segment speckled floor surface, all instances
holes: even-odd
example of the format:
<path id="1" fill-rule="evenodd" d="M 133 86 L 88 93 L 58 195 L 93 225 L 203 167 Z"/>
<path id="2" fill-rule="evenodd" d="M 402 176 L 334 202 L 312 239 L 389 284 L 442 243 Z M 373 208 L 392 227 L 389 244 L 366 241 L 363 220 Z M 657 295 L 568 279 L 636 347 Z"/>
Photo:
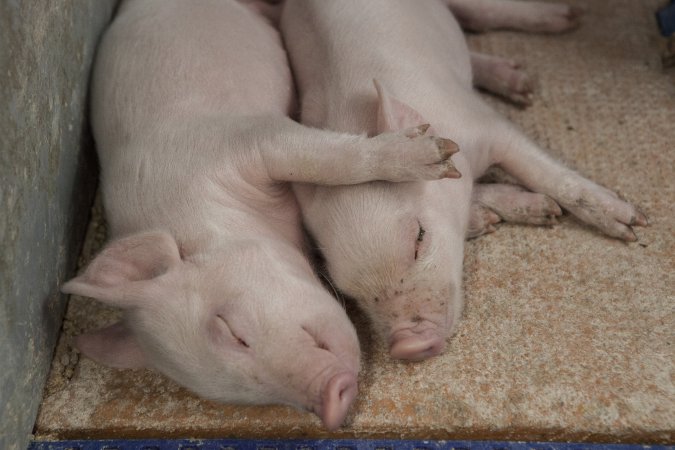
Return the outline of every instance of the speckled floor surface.
<path id="1" fill-rule="evenodd" d="M 654 0 L 578 0 L 589 9 L 581 29 L 558 37 L 502 32 L 469 36 L 471 46 L 484 52 L 518 58 L 539 81 L 533 106 L 523 111 L 488 96 L 487 100 L 519 125 L 554 156 L 639 205 L 649 215 L 651 226 L 637 230 L 640 242 L 628 244 L 609 239 L 565 216 L 553 229 L 503 225 L 495 233 L 469 242 L 465 259 L 466 310 L 462 325 L 443 356 L 418 364 L 395 363 L 369 339 L 367 325 L 357 313 L 352 314 L 360 330 L 364 359 L 359 396 L 344 427 L 330 436 L 459 439 L 578 440 L 628 442 L 674 442 L 675 421 L 675 213 L 675 72 L 663 73 L 660 62 L 661 40 L 654 25 L 653 12 L 662 2 Z M 245 407 L 220 405 L 199 399 L 160 376 L 147 371 L 119 371 L 102 367 L 79 355 L 69 346 L 73 335 L 114 321 L 117 314 L 88 299 L 72 298 L 36 426 L 36 438 L 131 437 L 327 437 L 316 417 L 284 407 Z M 95 215 L 85 260 L 104 238 L 106 229 Z"/>

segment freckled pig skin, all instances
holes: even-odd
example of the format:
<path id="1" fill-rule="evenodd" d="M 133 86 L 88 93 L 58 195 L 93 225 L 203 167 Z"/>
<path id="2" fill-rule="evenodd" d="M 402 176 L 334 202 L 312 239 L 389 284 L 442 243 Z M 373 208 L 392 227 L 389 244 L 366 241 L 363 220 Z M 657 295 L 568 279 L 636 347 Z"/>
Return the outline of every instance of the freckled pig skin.
<path id="1" fill-rule="evenodd" d="M 337 287 L 356 299 L 372 320 L 375 330 L 396 358 L 418 360 L 441 354 L 461 315 L 463 304 L 461 285 L 464 240 L 469 232 L 475 235 L 489 230 L 496 218 L 489 214 L 468 228 L 470 214 L 485 214 L 484 210 L 471 208 L 473 183 L 490 165 L 497 164 L 532 191 L 549 197 L 582 220 L 611 236 L 634 241 L 631 225 L 646 225 L 646 218 L 633 206 L 617 198 L 615 194 L 555 162 L 511 124 L 483 103 L 472 89 L 471 57 L 459 25 L 444 3 L 432 0 L 343 0 L 334 3 L 317 0 L 286 0 L 280 24 L 300 95 L 301 122 L 312 126 L 347 132 L 374 134 L 423 121 L 431 124 L 434 134 L 452 139 L 460 148 L 452 159 L 462 178 L 401 184 L 379 183 L 334 187 L 295 185 L 305 222 L 324 254 L 328 270 Z M 497 2 L 472 2 L 459 0 L 450 2 L 453 7 L 483 7 Z M 550 215 L 558 215 L 555 205 L 549 205 Z M 545 202 L 544 196 L 527 202 Z"/>

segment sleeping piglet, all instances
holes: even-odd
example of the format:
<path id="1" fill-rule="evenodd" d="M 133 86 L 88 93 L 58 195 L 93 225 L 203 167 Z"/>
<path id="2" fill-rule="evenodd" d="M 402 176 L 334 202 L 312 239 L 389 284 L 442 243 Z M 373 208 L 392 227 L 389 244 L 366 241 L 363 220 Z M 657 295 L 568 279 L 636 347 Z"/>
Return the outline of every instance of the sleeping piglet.
<path id="1" fill-rule="evenodd" d="M 295 187 L 306 224 L 325 256 L 327 268 L 337 288 L 356 299 L 370 317 L 376 331 L 396 359 L 419 360 L 441 354 L 460 317 L 464 305 L 461 286 L 464 242 L 468 232 L 478 236 L 492 221 L 472 220 L 474 226 L 468 230 L 474 182 L 488 167 L 496 163 L 534 193 L 509 186 L 482 187 L 477 193 L 482 205 L 491 203 L 534 223 L 546 223 L 549 217 L 561 214 L 555 202 L 581 220 L 614 237 L 630 241 L 636 240 L 630 226 L 647 224 L 646 216 L 614 194 L 552 160 L 519 130 L 484 104 L 472 89 L 472 60 L 482 80 L 510 78 L 513 72 L 490 73 L 493 68 L 505 68 L 479 56 L 471 58 L 461 29 L 445 3 L 435 0 L 343 0 L 332 2 L 321 0 L 285 0 L 280 25 L 301 98 L 301 121 L 308 125 L 345 132 L 375 134 L 429 122 L 438 134 L 454 139 L 462 150 L 452 157 L 462 178 L 394 184 L 379 181 L 362 185 L 329 187 L 299 184 Z M 493 26 L 507 26 L 511 16 L 515 27 L 528 25 L 528 17 L 536 13 L 536 23 L 551 23 L 551 32 L 576 26 L 577 16 L 567 8 L 538 3 L 533 7 L 520 8 L 501 22 L 493 18 Z M 513 7 L 518 1 L 454 0 L 447 2 L 475 25 L 482 15 L 491 18 L 489 6 Z"/>
<path id="2" fill-rule="evenodd" d="M 112 240 L 82 274 L 63 285 L 63 292 L 91 297 L 124 310 L 124 321 L 78 337 L 76 344 L 84 354 L 101 363 L 120 368 L 146 367 L 160 372 L 202 396 L 224 402 L 288 404 L 315 412 L 329 430 L 340 426 L 356 394 L 360 352 L 355 331 L 344 310 L 324 288 L 312 270 L 305 252 L 299 209 L 288 181 L 329 184 L 356 183 L 377 179 L 396 181 L 441 178 L 453 170 L 449 156 L 458 149 L 452 141 L 425 135 L 426 125 L 370 138 L 307 128 L 287 118 L 295 103 L 289 66 L 277 32 L 260 16 L 234 0 L 126 0 L 103 39 L 95 64 L 92 89 L 92 122 L 102 170 L 101 185 Z"/>

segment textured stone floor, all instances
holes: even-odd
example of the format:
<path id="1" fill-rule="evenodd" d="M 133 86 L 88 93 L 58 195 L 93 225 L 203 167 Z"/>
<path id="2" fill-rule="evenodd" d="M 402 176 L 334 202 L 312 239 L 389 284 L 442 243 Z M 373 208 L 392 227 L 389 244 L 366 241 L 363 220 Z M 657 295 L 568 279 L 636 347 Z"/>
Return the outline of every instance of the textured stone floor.
<path id="1" fill-rule="evenodd" d="M 649 215 L 651 226 L 637 230 L 640 242 L 627 244 L 604 237 L 567 216 L 553 229 L 503 225 L 494 234 L 469 242 L 465 259 L 466 306 L 464 320 L 445 355 L 416 365 L 394 362 L 369 339 L 368 325 L 358 313 L 352 313 L 360 331 L 364 356 L 359 395 L 345 426 L 331 436 L 341 437 L 538 439 L 631 442 L 674 442 L 675 421 L 675 214 L 675 72 L 662 72 L 660 58 L 663 41 L 657 34 L 652 14 L 661 1 L 609 0 L 577 1 L 588 8 L 582 29 L 560 36 L 539 36 L 505 32 L 469 36 L 471 46 L 484 52 L 520 59 L 539 82 L 533 106 L 523 111 L 490 97 L 485 97 L 560 160 L 639 205 Z M 114 437 L 327 437 L 316 417 L 284 407 L 247 407 L 219 405 L 199 399 L 160 376 L 147 371 L 120 371 L 104 368 L 77 354 L 70 346 L 73 334 L 115 321 L 116 313 L 86 299 L 72 298 L 35 430 L 37 438 Z M 85 260 L 105 236 L 104 224 L 95 216 Z"/>

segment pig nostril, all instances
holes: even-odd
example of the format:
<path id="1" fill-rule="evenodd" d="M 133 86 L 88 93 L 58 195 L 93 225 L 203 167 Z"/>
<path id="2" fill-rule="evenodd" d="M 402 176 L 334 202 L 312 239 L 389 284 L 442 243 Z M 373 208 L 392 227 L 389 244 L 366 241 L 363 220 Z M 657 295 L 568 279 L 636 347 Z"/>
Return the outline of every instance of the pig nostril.
<path id="1" fill-rule="evenodd" d="M 428 330 L 424 332 L 416 332 L 409 330 L 402 330 L 392 336 L 390 340 L 390 355 L 397 359 L 413 361 L 419 361 L 441 354 L 444 348 L 444 339 L 434 331 Z"/>
<path id="2" fill-rule="evenodd" d="M 327 383 L 322 394 L 322 405 L 320 415 L 325 426 L 330 430 L 334 430 L 340 426 L 344 420 L 350 406 L 356 397 L 357 391 L 357 379 L 355 375 L 351 373 L 341 373 L 331 378 Z"/>
<path id="3" fill-rule="evenodd" d="M 346 394 L 350 392 L 352 388 L 351 386 L 347 385 L 348 386 L 344 386 L 339 390 L 338 395 L 338 399 L 341 401 L 345 400 L 346 396 Z"/>
<path id="4" fill-rule="evenodd" d="M 350 374 L 342 378 L 338 392 L 338 398 L 342 403 L 347 402 L 351 403 L 354 397 L 355 391 L 357 389 L 356 384 L 356 378 L 351 374 Z"/>

